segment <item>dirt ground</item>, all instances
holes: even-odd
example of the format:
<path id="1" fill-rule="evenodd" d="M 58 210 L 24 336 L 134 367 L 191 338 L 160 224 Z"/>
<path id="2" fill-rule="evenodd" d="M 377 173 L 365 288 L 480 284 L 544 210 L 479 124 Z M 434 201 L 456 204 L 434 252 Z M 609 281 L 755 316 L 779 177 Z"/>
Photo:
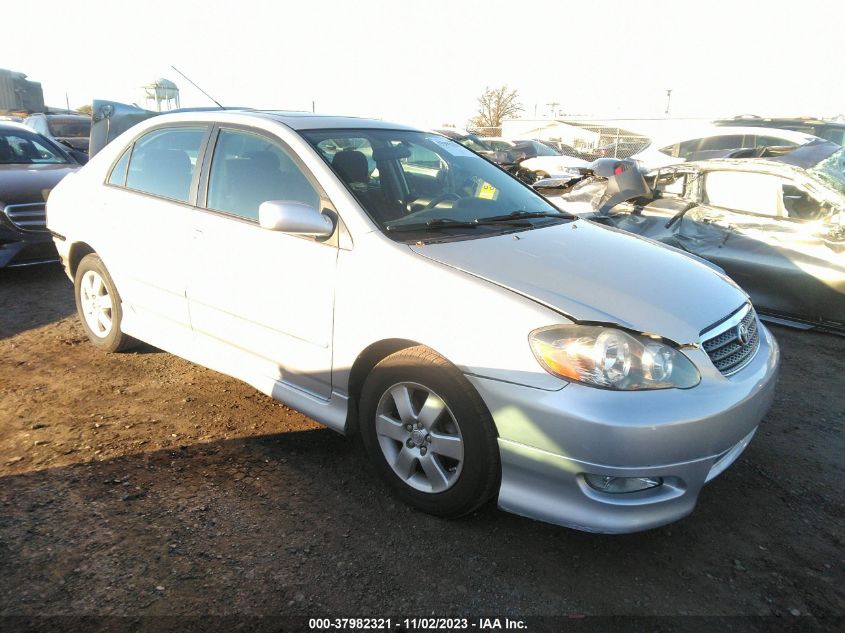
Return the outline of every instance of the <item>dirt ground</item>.
<path id="1" fill-rule="evenodd" d="M 695 513 L 676 524 L 639 534 L 620 536 L 593 535 L 535 522 L 498 511 L 492 503 L 462 520 L 444 520 L 419 513 L 394 500 L 364 460 L 358 445 L 229 378 L 149 347 L 127 354 L 105 355 L 89 345 L 75 316 L 71 285 L 56 265 L 0 272 L 0 616 L 208 614 L 346 616 L 482 614 L 517 615 L 769 615 L 786 624 L 803 616 L 838 617 L 845 615 L 844 478 L 845 338 L 773 327 L 783 351 L 783 368 L 777 399 L 752 444 L 734 466 L 705 488 Z"/>

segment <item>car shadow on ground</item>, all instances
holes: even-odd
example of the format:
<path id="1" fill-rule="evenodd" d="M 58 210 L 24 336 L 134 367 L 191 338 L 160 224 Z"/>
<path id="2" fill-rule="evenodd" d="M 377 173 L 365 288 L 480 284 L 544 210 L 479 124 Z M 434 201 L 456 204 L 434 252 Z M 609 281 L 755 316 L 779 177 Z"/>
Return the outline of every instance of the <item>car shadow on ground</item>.
<path id="1" fill-rule="evenodd" d="M 588 534 L 535 522 L 498 511 L 492 502 L 466 518 L 444 519 L 420 513 L 395 500 L 364 460 L 357 442 L 322 429 L 182 445 L 0 477 L 0 557 L 5 571 L 0 580 L 0 614 L 13 614 L 68 613 L 197 615 L 202 613 L 303 614 L 367 611 L 417 614 L 470 612 L 557 613 L 759 613 L 765 605 L 765 594 L 777 595 L 777 583 L 802 565 L 794 550 L 784 553 L 771 511 L 778 498 L 743 504 L 748 480 L 759 478 L 752 461 L 742 460 L 704 495 L 703 507 L 688 520 L 641 534 L 614 536 Z M 828 613 L 837 600 L 830 587 L 817 580 L 813 585 L 815 614 Z"/>
<path id="2" fill-rule="evenodd" d="M 66 317 L 75 311 L 72 285 L 59 264 L 48 264 L 0 270 L 0 339 L 7 338 L 24 331 L 54 322 Z"/>

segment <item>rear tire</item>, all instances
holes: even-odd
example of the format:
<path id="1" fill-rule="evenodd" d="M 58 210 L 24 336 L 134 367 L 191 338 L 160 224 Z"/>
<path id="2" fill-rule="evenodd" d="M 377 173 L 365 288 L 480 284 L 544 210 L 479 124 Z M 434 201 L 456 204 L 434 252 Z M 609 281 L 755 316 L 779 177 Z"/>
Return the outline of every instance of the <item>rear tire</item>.
<path id="1" fill-rule="evenodd" d="M 498 488 L 500 477 L 499 454 L 494 422 L 482 399 L 463 374 L 445 359 L 426 347 L 420 346 L 399 351 L 381 361 L 367 377 L 362 390 L 359 427 L 365 450 L 381 476 L 404 502 L 430 514 L 452 517 L 469 513 L 491 498 Z"/>
<path id="2" fill-rule="evenodd" d="M 113 281 L 98 255 L 92 253 L 85 256 L 78 265 L 74 281 L 74 291 L 77 310 L 87 335 L 94 346 L 108 352 L 116 352 L 126 350 L 137 344 L 137 340 L 121 332 L 122 312 L 121 300 Z"/>

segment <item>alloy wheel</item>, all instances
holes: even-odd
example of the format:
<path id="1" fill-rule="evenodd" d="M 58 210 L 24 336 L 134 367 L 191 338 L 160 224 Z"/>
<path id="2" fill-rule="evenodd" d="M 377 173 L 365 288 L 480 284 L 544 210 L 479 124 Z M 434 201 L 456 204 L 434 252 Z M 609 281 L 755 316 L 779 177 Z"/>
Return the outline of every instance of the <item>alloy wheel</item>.
<path id="1" fill-rule="evenodd" d="M 387 462 L 402 481 L 417 490 L 429 493 L 440 493 L 454 485 L 460 476 L 464 460 L 464 445 L 460 429 L 454 416 L 442 398 L 428 388 L 418 383 L 403 382 L 393 385 L 381 396 L 376 412 L 375 429 L 378 443 Z"/>
<path id="2" fill-rule="evenodd" d="M 108 288 L 102 276 L 96 270 L 87 270 L 82 278 L 80 285 L 80 301 L 84 318 L 91 332 L 99 338 L 106 338 L 110 333 L 113 326 L 113 310 L 112 299 L 109 293 Z"/>

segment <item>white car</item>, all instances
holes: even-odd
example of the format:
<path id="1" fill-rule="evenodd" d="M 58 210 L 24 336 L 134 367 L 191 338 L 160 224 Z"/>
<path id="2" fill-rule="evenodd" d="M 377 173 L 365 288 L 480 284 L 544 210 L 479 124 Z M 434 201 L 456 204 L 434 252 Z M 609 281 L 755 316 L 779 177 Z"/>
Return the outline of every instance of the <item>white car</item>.
<path id="1" fill-rule="evenodd" d="M 548 145 L 536 140 L 521 140 L 516 142 L 505 151 L 510 160 L 517 163 L 521 169 L 526 170 L 533 173 L 536 179 L 551 178 L 571 178 L 581 176 L 590 165 L 588 161 L 575 157 L 563 155 Z"/>
<path id="2" fill-rule="evenodd" d="M 729 151 L 740 149 L 754 149 L 760 155 L 767 147 L 778 147 L 793 148 L 815 141 L 822 141 L 818 137 L 805 133 L 786 130 L 756 127 L 733 127 L 705 126 L 683 133 L 658 136 L 651 140 L 648 146 L 629 157 L 639 162 L 643 169 L 649 170 L 693 160 L 725 157 Z"/>
<path id="3" fill-rule="evenodd" d="M 692 512 L 702 486 L 727 468 L 747 446 L 772 400 L 779 359 L 776 341 L 759 321 L 745 293 L 713 268 L 672 249 L 559 212 L 530 188 L 485 159 L 443 136 L 381 121 L 290 113 L 221 110 L 164 114 L 139 123 L 96 152 L 89 164 L 56 186 L 48 200 L 48 225 L 74 287 L 79 316 L 92 343 L 106 351 L 128 349 L 137 339 L 235 377 L 341 433 L 359 433 L 376 468 L 400 498 L 425 511 L 447 516 L 465 514 L 494 496 L 505 510 L 553 523 L 602 532 L 632 532 L 665 524 Z M 119 130 L 112 106 L 98 123 Z M 96 367 L 83 370 L 86 380 L 96 379 Z"/>

